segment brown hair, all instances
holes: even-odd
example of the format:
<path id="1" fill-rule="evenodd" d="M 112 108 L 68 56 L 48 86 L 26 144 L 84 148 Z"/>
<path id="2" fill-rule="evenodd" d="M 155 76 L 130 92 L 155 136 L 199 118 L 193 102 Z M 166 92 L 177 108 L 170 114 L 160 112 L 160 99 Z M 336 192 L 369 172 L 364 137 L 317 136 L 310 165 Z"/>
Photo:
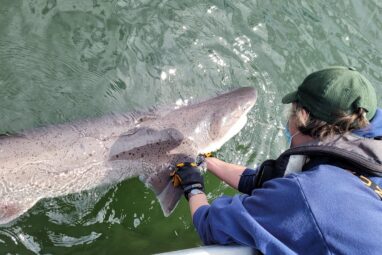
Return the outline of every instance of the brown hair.
<path id="1" fill-rule="evenodd" d="M 343 134 L 350 131 L 357 129 L 366 127 L 369 123 L 366 117 L 366 112 L 363 108 L 359 108 L 355 111 L 351 115 L 343 113 L 337 115 L 339 116 L 335 122 L 331 124 L 316 118 L 310 114 L 308 110 L 298 103 L 294 103 L 292 107 L 291 116 L 295 118 L 297 128 L 302 134 L 311 136 L 311 137 L 322 140 L 326 137 L 338 134 Z M 304 118 L 304 114 L 303 110 L 308 114 L 308 118 Z"/>

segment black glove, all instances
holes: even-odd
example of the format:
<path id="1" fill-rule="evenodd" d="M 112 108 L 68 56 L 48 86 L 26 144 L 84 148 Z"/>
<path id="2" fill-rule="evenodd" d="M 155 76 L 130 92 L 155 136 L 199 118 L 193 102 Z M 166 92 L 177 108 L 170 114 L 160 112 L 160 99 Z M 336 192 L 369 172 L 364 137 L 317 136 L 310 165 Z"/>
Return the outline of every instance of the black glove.
<path id="1" fill-rule="evenodd" d="M 175 188 L 176 187 L 180 186 L 183 190 L 185 196 L 188 201 L 188 196 L 191 190 L 196 189 L 200 189 L 198 190 L 204 191 L 204 180 L 202 176 L 200 171 L 195 163 L 179 163 L 181 164 L 177 164 L 175 171 L 174 171 L 170 174 L 172 178 L 172 182 Z"/>
<path id="2" fill-rule="evenodd" d="M 202 166 L 202 168 L 206 168 L 205 161 L 206 158 L 210 157 L 214 157 L 213 153 L 212 152 L 208 152 L 206 153 L 198 154 L 195 161 L 197 165 L 198 166 Z"/>

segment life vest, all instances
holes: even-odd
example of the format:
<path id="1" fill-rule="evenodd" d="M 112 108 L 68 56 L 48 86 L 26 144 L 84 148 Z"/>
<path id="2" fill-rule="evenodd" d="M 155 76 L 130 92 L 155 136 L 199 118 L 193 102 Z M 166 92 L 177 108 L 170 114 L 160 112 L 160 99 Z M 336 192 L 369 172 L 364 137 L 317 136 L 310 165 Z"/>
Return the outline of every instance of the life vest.
<path id="1" fill-rule="evenodd" d="M 327 164 L 336 166 L 350 171 L 358 176 L 369 177 L 382 177 L 382 141 L 375 139 L 365 138 L 349 133 L 344 135 L 337 135 L 329 137 L 321 141 L 318 140 L 295 147 L 287 150 L 283 153 L 275 160 L 266 160 L 259 166 L 254 183 L 255 188 L 262 187 L 263 183 L 271 179 L 281 177 L 294 172 L 304 171 L 310 169 L 314 166 L 320 164 Z"/>

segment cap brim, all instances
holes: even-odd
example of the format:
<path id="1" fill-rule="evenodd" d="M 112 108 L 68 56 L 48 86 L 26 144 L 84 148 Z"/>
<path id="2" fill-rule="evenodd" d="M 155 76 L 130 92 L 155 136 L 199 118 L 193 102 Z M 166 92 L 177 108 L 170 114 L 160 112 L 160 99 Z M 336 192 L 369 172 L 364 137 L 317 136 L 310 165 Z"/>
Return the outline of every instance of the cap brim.
<path id="1" fill-rule="evenodd" d="M 297 100 L 297 91 L 290 93 L 286 95 L 282 98 L 282 103 L 284 104 L 288 104 L 294 102 L 298 101 Z"/>

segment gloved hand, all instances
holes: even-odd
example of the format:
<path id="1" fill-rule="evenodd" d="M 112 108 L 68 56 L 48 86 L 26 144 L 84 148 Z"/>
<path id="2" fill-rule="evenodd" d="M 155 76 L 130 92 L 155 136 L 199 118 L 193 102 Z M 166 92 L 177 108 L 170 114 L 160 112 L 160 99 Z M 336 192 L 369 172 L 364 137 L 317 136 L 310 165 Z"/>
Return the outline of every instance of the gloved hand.
<path id="1" fill-rule="evenodd" d="M 204 170 L 206 170 L 207 166 L 206 165 L 205 159 L 209 157 L 214 157 L 213 153 L 211 152 L 206 152 L 208 153 L 203 153 L 198 155 L 196 158 L 195 163 L 196 161 L 197 166 L 201 167 Z"/>
<path id="2" fill-rule="evenodd" d="M 183 189 L 184 193 L 185 196 L 188 201 L 188 196 L 192 189 L 198 189 L 204 192 L 204 180 L 202 176 L 200 171 L 197 166 L 196 163 L 189 163 L 185 162 L 187 163 L 181 163 L 177 164 L 175 171 L 173 171 L 170 175 L 172 178 L 172 182 L 175 188 L 179 186 Z"/>

